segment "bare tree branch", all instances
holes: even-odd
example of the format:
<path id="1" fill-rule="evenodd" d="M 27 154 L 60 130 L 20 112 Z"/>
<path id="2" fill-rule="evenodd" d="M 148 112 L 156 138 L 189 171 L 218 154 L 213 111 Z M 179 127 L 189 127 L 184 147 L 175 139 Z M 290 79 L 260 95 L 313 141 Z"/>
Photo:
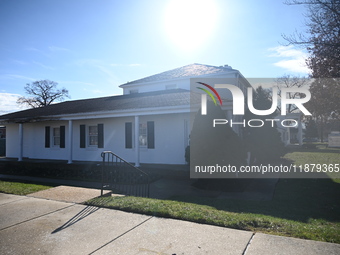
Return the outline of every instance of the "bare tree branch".
<path id="1" fill-rule="evenodd" d="M 29 96 L 27 97 L 20 97 L 17 101 L 18 104 L 23 104 L 27 105 L 32 108 L 44 107 L 56 101 L 62 101 L 66 98 L 69 98 L 68 90 L 64 88 L 58 90 L 57 87 L 58 83 L 48 80 L 39 80 L 41 81 L 36 81 L 26 85 L 24 88 L 26 92 Z"/>
<path id="2" fill-rule="evenodd" d="M 275 80 L 278 91 L 279 100 L 281 101 L 282 95 L 282 88 L 299 88 L 307 86 L 310 81 L 310 79 L 303 77 L 287 75 L 283 75 Z M 290 92 L 283 96 L 287 97 L 287 95 L 289 99 L 301 98 L 305 97 L 303 96 L 305 95 L 298 92 Z M 292 113 L 298 109 L 295 105 L 289 104 L 287 110 L 288 113 Z M 277 110 L 280 112 L 281 110 L 281 104 L 278 104 Z"/>

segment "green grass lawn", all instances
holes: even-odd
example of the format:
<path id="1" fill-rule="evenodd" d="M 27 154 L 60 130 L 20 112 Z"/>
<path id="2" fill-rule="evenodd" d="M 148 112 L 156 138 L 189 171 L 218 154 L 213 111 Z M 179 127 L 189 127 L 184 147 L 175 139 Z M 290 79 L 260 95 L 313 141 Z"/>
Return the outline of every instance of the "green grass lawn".
<path id="1" fill-rule="evenodd" d="M 1 181 L 0 179 L 0 192 L 3 193 L 13 194 L 20 195 L 25 195 L 47 189 L 51 188 L 52 186 L 41 185 L 29 183 L 16 182 L 6 181 Z"/>
<path id="2" fill-rule="evenodd" d="M 252 201 L 179 196 L 166 200 L 162 200 L 147 198 L 127 197 L 103 197 L 90 200 L 86 204 L 163 217 L 167 217 L 201 223 L 239 229 L 321 241 L 340 243 L 340 184 L 339 179 L 281 179 L 278 183 L 272 201 Z M 297 164 L 314 163 L 340 163 L 340 149 L 319 148 L 306 150 L 300 149 L 287 153 L 284 159 Z"/>
<path id="3" fill-rule="evenodd" d="M 291 161 L 296 165 L 313 164 L 324 164 L 328 165 L 333 164 L 340 164 L 340 149 L 338 148 L 327 148 L 326 145 L 320 144 L 318 146 L 317 144 L 317 149 L 298 149 L 294 151 L 292 151 L 288 153 L 284 156 L 284 159 Z M 327 174 L 331 177 L 336 177 L 338 178 L 333 178 L 334 181 L 340 183 L 340 178 L 339 180 L 340 173 L 333 173 L 335 172 Z"/>

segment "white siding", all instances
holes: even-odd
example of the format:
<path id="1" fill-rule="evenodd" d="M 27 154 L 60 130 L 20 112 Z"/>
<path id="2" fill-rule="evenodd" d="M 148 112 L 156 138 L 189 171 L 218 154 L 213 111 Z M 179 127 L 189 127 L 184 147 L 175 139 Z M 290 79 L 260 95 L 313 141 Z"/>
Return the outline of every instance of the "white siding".
<path id="1" fill-rule="evenodd" d="M 123 94 L 130 94 L 130 91 L 138 91 L 138 93 L 148 92 L 166 90 L 168 86 L 172 87 L 185 89 L 189 90 L 190 88 L 190 79 L 188 78 L 182 79 L 184 78 L 180 79 L 175 79 L 166 81 L 152 82 L 145 83 L 133 85 L 128 85 L 125 87 L 123 87 Z"/>
<path id="2" fill-rule="evenodd" d="M 17 158 L 19 154 L 19 150 L 18 152 L 19 146 L 19 125 L 17 124 L 6 124 L 6 157 L 11 158 Z"/>
<path id="3" fill-rule="evenodd" d="M 134 126 L 134 117 L 120 117 L 118 118 L 97 119 L 89 120 L 79 120 L 73 121 L 73 160 L 80 161 L 101 161 L 100 155 L 102 151 L 109 150 L 115 153 L 130 162 L 135 162 L 135 146 L 131 149 L 125 149 L 125 122 L 132 122 Z M 188 138 L 189 131 L 184 130 L 185 120 L 190 121 L 189 114 L 168 114 L 164 115 L 160 115 L 140 116 L 140 122 L 154 121 L 155 129 L 155 149 L 140 148 L 140 163 L 185 164 L 185 160 L 184 156 L 185 150 L 185 142 Z M 23 157 L 34 159 L 45 159 L 68 160 L 69 155 L 68 140 L 68 121 L 52 121 L 50 122 L 28 123 L 23 123 L 24 134 Z M 65 132 L 65 148 L 54 147 L 51 139 L 50 148 L 45 148 L 45 126 L 51 126 L 51 135 L 54 127 L 58 127 L 63 125 L 66 127 Z M 11 124 L 7 126 L 7 157 L 18 158 L 19 154 L 19 142 L 18 135 L 19 129 L 18 124 Z M 88 145 L 88 125 L 104 124 L 104 148 L 93 147 Z M 80 148 L 80 125 L 86 125 L 86 148 Z"/>

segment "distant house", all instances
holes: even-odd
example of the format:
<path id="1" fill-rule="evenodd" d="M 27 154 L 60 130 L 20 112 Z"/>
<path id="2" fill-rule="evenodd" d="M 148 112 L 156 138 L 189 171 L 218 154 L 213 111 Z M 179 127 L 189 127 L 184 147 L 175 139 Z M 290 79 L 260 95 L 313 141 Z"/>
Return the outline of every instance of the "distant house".
<path id="1" fill-rule="evenodd" d="M 340 147 L 340 132 L 338 131 L 332 131 L 328 136 L 328 147 Z"/>
<path id="2" fill-rule="evenodd" d="M 66 160 L 70 163 L 74 161 L 101 161 L 101 152 L 107 150 L 112 151 L 126 160 L 133 163 L 137 166 L 141 163 L 176 164 L 185 164 L 185 149 L 188 145 L 190 132 L 190 100 L 192 96 L 190 89 L 190 78 L 237 78 L 237 86 L 244 91 L 250 85 L 240 72 L 228 66 L 213 66 L 198 64 L 192 64 L 126 83 L 120 86 L 123 90 L 123 95 L 68 101 L 39 108 L 21 111 L 0 116 L 0 123 L 6 126 L 7 138 L 6 157 L 20 160 L 24 158 Z M 226 116 L 231 116 L 232 106 L 230 100 L 223 108 L 226 112 Z"/>
<path id="3" fill-rule="evenodd" d="M 277 128 L 281 135 L 281 140 L 284 144 L 286 146 L 292 144 L 297 144 L 302 145 L 303 141 L 302 139 L 303 137 L 304 132 L 301 119 L 302 114 L 301 112 L 298 112 L 294 113 L 288 113 L 287 115 L 283 116 L 280 115 L 275 117 L 276 118 L 280 120 L 277 124 Z M 283 121 L 284 119 L 293 120 L 297 121 L 295 122 L 297 123 L 291 123 L 292 127 L 284 127 L 281 123 L 282 119 Z M 285 124 L 288 125 L 288 123 Z"/>

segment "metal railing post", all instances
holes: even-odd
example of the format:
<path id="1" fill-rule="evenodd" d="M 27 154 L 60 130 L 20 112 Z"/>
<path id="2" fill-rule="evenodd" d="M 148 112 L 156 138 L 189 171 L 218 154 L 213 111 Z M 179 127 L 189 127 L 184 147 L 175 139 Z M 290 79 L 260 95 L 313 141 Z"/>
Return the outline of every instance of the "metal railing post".
<path id="1" fill-rule="evenodd" d="M 101 170 L 102 174 L 102 179 L 101 192 L 101 196 L 103 196 L 104 180 L 104 176 L 105 160 L 105 153 L 103 153 L 105 152 L 101 153 L 102 161 L 102 172 Z"/>
<path id="2" fill-rule="evenodd" d="M 103 195 L 103 191 L 105 180 L 110 182 L 110 186 L 111 190 L 115 189 L 124 194 L 129 195 L 144 196 L 149 197 L 149 193 L 150 179 L 148 174 L 140 169 L 136 167 L 122 158 L 110 151 L 105 151 L 100 154 L 103 160 L 102 165 L 102 179 L 101 196 Z M 110 162 L 110 155 L 112 160 Z M 146 186 L 145 188 L 142 186 Z"/>

